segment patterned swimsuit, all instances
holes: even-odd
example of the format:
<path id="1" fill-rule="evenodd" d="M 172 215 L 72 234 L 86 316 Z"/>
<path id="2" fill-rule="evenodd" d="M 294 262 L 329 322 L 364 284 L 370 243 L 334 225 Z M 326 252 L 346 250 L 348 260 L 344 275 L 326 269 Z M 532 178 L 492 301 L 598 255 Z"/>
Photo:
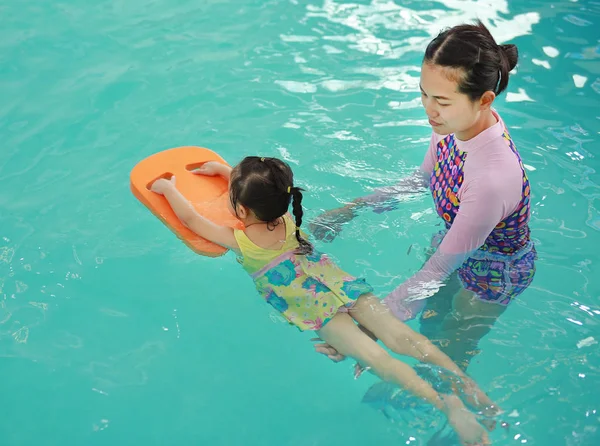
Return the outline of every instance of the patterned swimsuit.
<path id="1" fill-rule="evenodd" d="M 532 281 L 535 273 L 536 251 L 530 239 L 529 221 L 530 217 L 530 187 L 527 175 L 515 146 L 507 131 L 503 131 L 503 138 L 519 161 L 523 179 L 521 199 L 513 213 L 496 225 L 481 247 L 468 258 L 458 269 L 458 276 L 465 288 L 476 293 L 480 299 L 505 305 L 527 288 Z M 463 169 L 468 153 L 459 151 L 452 133 L 439 142 L 437 146 L 437 159 L 429 181 L 437 212 L 444 221 L 447 231 L 451 226 L 460 208 L 459 193 L 464 177 Z"/>
<path id="2" fill-rule="evenodd" d="M 239 261 L 253 280 L 256 288 L 263 299 L 276 310 L 291 324 L 296 326 L 300 331 L 309 330 L 321 330 L 339 311 L 344 312 L 353 306 L 358 298 L 364 294 L 370 293 L 374 290 L 364 279 L 355 277 L 342 270 L 326 255 L 315 250 L 311 255 L 299 255 L 295 253 L 299 245 L 295 235 L 295 223 L 285 214 L 286 240 L 280 249 L 274 250 L 261 248 L 252 242 L 243 231 L 235 229 L 234 233 L 242 254 Z"/>

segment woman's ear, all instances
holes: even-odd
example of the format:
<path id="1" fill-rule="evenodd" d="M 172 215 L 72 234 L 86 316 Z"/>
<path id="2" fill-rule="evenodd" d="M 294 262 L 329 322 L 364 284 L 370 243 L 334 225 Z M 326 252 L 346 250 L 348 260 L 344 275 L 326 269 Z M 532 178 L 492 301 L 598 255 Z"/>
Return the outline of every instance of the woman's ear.
<path id="1" fill-rule="evenodd" d="M 496 96 L 494 92 L 490 91 L 486 91 L 481 97 L 479 101 L 480 102 L 479 107 L 481 111 L 484 111 L 490 109 L 494 101 Z"/>

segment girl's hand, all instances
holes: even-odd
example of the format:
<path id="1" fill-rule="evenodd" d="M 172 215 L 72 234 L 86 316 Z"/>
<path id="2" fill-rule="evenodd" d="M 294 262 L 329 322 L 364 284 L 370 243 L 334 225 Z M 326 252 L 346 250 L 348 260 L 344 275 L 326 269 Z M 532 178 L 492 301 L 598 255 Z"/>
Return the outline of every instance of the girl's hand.
<path id="1" fill-rule="evenodd" d="M 444 411 L 450 424 L 458 435 L 463 446 L 484 446 L 491 445 L 488 434 L 482 425 L 478 423 L 475 415 L 466 409 L 460 400 L 456 395 L 445 395 L 442 397 L 445 404 Z"/>
<path id="2" fill-rule="evenodd" d="M 210 176 L 221 175 L 224 173 L 226 166 L 218 162 L 214 161 L 208 161 L 198 168 L 193 170 L 192 173 L 200 175 Z"/>
<path id="3" fill-rule="evenodd" d="M 151 187 L 151 191 L 156 193 L 160 195 L 164 195 L 165 191 L 169 189 L 175 187 L 175 182 L 176 180 L 174 175 L 169 179 L 161 178 L 157 180 L 153 183 Z"/>

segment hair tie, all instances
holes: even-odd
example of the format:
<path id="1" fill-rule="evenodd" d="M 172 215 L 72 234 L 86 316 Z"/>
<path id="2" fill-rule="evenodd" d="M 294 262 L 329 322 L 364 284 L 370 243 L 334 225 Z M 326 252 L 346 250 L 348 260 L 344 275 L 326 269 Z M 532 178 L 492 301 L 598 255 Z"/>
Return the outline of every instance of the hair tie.
<path id="1" fill-rule="evenodd" d="M 497 92 L 499 89 L 502 78 L 502 74 L 500 69 L 498 72 L 499 76 L 498 83 L 497 81 L 496 89 L 495 93 L 497 94 Z"/>
<path id="2" fill-rule="evenodd" d="M 264 156 L 263 158 L 262 156 L 260 159 L 261 162 L 264 162 L 265 160 Z"/>
<path id="3" fill-rule="evenodd" d="M 291 186 L 288 186 L 287 191 L 288 194 L 292 193 L 291 192 Z"/>

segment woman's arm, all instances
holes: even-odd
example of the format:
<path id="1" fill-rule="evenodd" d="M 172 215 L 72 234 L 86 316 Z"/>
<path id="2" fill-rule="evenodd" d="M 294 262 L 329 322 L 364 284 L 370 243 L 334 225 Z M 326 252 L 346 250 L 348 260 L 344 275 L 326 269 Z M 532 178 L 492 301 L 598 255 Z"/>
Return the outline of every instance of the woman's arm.
<path id="1" fill-rule="evenodd" d="M 391 292 L 384 301 L 399 319 L 405 320 L 414 317 L 424 305 L 423 299 L 430 297 L 436 293 L 451 273 L 460 267 L 471 254 L 482 246 L 489 235 L 499 222 L 515 208 L 514 198 L 506 195 L 501 181 L 496 178 L 490 176 L 463 185 L 465 189 L 462 195 L 459 210 L 451 226 L 437 250 L 419 271 Z"/>
<path id="2" fill-rule="evenodd" d="M 402 201 L 404 197 L 424 192 L 428 185 L 429 174 L 420 168 L 416 170 L 410 175 L 403 178 L 394 185 L 377 188 L 372 194 L 355 199 L 356 207 L 371 207 L 375 213 L 381 213 L 391 210 L 396 209 L 398 204 Z"/>
<path id="3" fill-rule="evenodd" d="M 440 136 L 432 134 L 428 151 L 421 166 L 412 173 L 394 185 L 376 189 L 372 194 L 358 198 L 342 207 L 325 212 L 309 224 L 315 238 L 326 241 L 332 241 L 341 230 L 342 225 L 350 221 L 358 215 L 358 210 L 365 207 L 371 207 L 377 214 L 394 209 L 403 197 L 422 192 L 426 189 L 435 163 L 437 146 Z"/>

